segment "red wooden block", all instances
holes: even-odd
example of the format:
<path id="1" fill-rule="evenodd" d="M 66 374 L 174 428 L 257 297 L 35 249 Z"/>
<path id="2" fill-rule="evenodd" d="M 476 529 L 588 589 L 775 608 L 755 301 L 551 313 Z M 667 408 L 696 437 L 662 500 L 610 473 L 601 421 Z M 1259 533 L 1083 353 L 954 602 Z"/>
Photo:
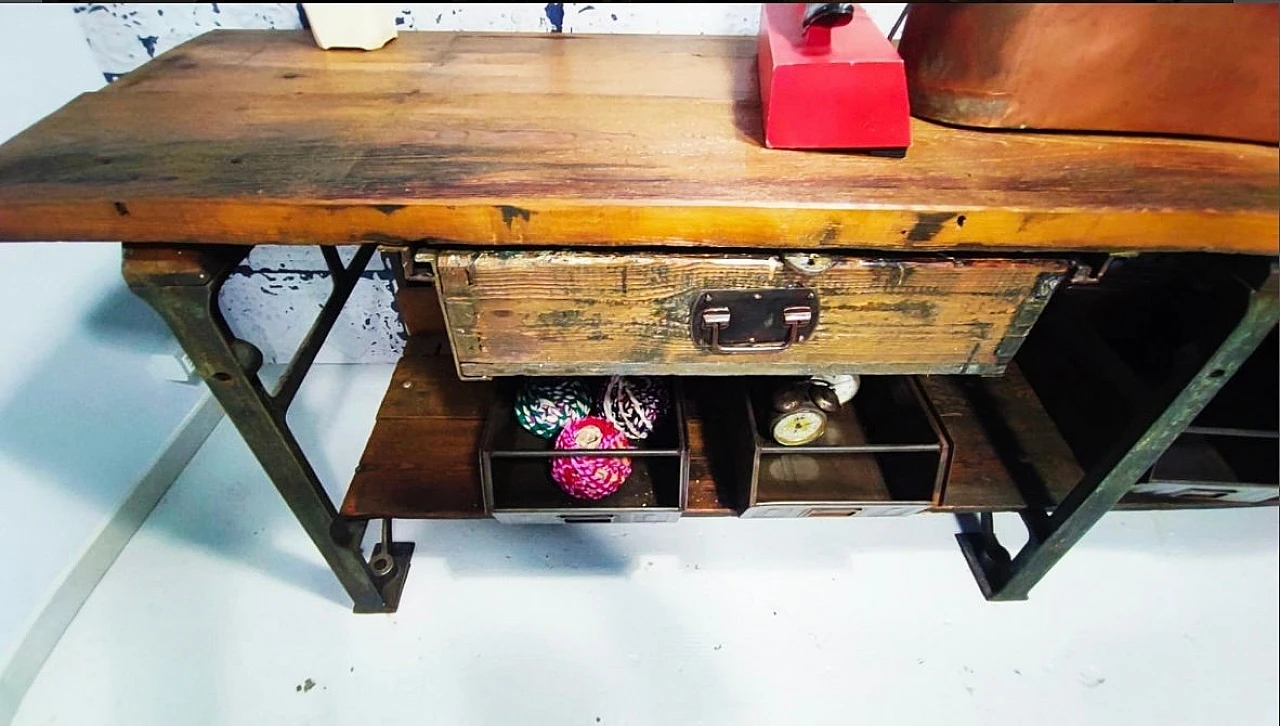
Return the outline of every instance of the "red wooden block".
<path id="1" fill-rule="evenodd" d="M 903 62 L 897 52 L 861 7 L 856 5 L 853 19 L 846 25 L 834 28 L 810 27 L 807 32 L 802 27 L 804 3 L 770 3 L 763 6 L 758 48 L 758 62 L 766 146 L 775 148 L 904 149 L 910 144 L 910 114 Z"/>

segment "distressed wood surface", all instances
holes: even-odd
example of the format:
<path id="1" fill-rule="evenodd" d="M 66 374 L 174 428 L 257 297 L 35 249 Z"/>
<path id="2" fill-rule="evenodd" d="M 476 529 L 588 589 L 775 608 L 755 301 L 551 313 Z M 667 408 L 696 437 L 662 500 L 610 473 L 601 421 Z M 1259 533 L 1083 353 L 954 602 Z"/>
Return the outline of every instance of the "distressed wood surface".
<path id="1" fill-rule="evenodd" d="M 445 331 L 444 317 L 437 292 L 434 286 L 410 283 L 400 285 L 395 292 L 395 299 L 407 334 L 411 336 L 432 335 L 443 335 Z"/>
<path id="2" fill-rule="evenodd" d="M 921 384 L 952 444 L 951 462 L 940 500 L 940 509 L 955 511 L 1009 510 L 1023 508 L 1024 503 L 1051 508 L 1081 479 L 1084 473 L 1063 438 L 1015 363 L 1000 378 L 921 377 Z"/>
<path id="3" fill-rule="evenodd" d="M 1206 250 L 1277 254 L 1278 149 L 1230 142 L 961 130 L 915 120 L 912 147 L 905 160 L 762 148 L 753 38 L 408 33 L 376 52 L 319 51 L 305 32 L 218 30 L 165 53 L 101 92 L 85 94 L 0 147 L 0 240 L 119 240 L 141 242 L 336 244 L 362 241 L 510 245 L 634 245 L 915 250 L 952 249 Z"/>
<path id="4" fill-rule="evenodd" d="M 379 410 L 375 426 L 343 501 L 341 513 L 352 518 L 398 517 L 461 518 L 485 517 L 479 474 L 479 443 L 495 386 L 489 382 L 458 382 L 439 338 L 411 337 Z"/>
<path id="5" fill-rule="evenodd" d="M 1028 301 L 1041 290 L 1041 276 L 1061 275 L 1067 266 L 1055 260 L 878 259 L 838 257 L 831 268 L 814 276 L 796 272 L 775 256 L 652 255 L 643 253 L 497 252 L 450 251 L 439 254 L 435 268 L 461 376 L 637 373 L 690 375 L 799 374 L 823 371 L 884 374 L 921 373 L 999 373 L 1011 353 L 1006 338 L 1016 345 L 1033 320 L 1025 320 Z M 820 323 L 809 339 L 777 353 L 717 354 L 695 346 L 690 329 L 691 307 L 700 290 L 775 288 L 793 286 L 812 288 L 819 295 Z"/>

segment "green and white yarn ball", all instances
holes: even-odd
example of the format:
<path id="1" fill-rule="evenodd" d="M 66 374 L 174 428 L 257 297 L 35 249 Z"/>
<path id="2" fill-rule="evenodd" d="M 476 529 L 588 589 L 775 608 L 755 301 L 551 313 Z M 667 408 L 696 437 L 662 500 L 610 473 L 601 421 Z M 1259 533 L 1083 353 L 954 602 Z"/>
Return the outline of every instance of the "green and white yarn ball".
<path id="1" fill-rule="evenodd" d="M 520 425 L 534 435 L 547 439 L 553 439 L 562 428 L 570 422 L 587 416 L 591 411 L 592 397 L 586 385 L 577 379 L 527 379 L 517 395 L 514 408 L 516 418 Z"/>

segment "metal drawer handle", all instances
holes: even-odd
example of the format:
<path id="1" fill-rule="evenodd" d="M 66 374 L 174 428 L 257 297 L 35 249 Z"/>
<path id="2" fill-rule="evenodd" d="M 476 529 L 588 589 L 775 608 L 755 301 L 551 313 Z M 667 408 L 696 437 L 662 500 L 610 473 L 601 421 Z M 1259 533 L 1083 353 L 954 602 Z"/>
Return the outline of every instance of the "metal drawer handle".
<path id="1" fill-rule="evenodd" d="M 741 353 L 776 352 L 787 349 L 800 339 L 800 328 L 807 326 L 812 321 L 813 313 L 811 308 L 802 306 L 794 306 L 783 309 L 783 321 L 787 328 L 787 337 L 782 342 L 740 345 L 721 345 L 719 340 L 721 330 L 729 325 L 731 314 L 729 307 L 719 307 L 706 309 L 702 315 L 703 324 L 711 329 L 710 347 L 713 352 L 726 354 Z"/>

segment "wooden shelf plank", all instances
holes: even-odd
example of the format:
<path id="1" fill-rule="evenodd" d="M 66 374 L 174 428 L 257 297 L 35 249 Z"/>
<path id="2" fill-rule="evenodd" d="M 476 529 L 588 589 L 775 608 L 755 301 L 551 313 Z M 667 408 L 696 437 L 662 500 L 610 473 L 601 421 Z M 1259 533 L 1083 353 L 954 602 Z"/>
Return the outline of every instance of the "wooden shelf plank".
<path id="1" fill-rule="evenodd" d="M 1083 477 L 1082 469 L 1015 363 L 999 378 L 936 376 L 921 378 L 922 385 L 953 445 L 951 466 L 937 511 L 1003 511 L 1019 509 L 1029 504 L 1051 507 Z"/>
<path id="2" fill-rule="evenodd" d="M 340 510 L 351 518 L 485 518 L 478 462 L 478 447 L 495 384 L 458 380 L 448 351 L 435 338 L 411 338 L 385 395 L 372 435 Z M 1006 375 L 996 378 L 941 376 L 921 378 L 922 385 L 953 445 L 952 461 L 940 501 L 932 512 L 1016 511 L 1031 503 L 1051 509 L 1079 480 L 1084 472 L 1017 366 L 1011 364 Z M 736 381 L 722 378 L 698 378 L 686 384 L 690 465 L 687 516 L 735 516 L 735 475 L 726 406 Z M 1129 509 L 1157 509 L 1253 506 L 1213 501 L 1176 501 L 1130 496 L 1119 507 Z"/>
<path id="3" fill-rule="evenodd" d="M 728 454 L 732 450 L 723 439 L 724 430 L 717 415 L 724 409 L 715 402 L 724 400 L 722 390 L 727 381 L 718 379 L 697 379 L 695 385 L 685 384 L 687 428 L 690 456 L 688 500 L 685 516 L 736 516 L 737 512 L 733 507 L 733 463 Z"/>
<path id="4" fill-rule="evenodd" d="M 341 507 L 342 515 L 354 518 L 468 518 L 485 517 L 479 474 L 478 444 L 493 391 L 492 383 L 459 381 L 455 373 L 452 360 L 438 338 L 411 337 L 385 395 L 373 431 Z"/>

